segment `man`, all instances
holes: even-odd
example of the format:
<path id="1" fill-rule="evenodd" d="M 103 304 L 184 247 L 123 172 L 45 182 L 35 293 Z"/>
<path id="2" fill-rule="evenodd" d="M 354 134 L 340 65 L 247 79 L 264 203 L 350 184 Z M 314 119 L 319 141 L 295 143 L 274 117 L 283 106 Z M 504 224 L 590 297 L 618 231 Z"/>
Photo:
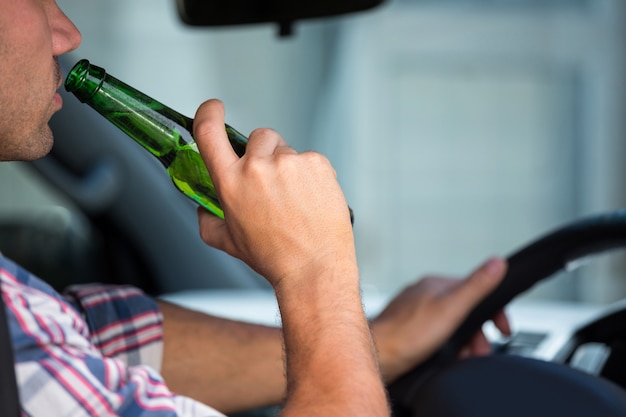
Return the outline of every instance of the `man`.
<path id="1" fill-rule="evenodd" d="M 229 146 L 224 129 L 224 109 L 220 101 L 210 100 L 201 105 L 195 116 L 194 134 L 226 212 L 223 221 L 202 210 L 198 211 L 200 234 L 206 243 L 241 259 L 266 278 L 275 290 L 282 317 L 283 329 L 240 323 L 201 314 L 162 302 L 155 303 L 135 288 L 86 286 L 72 288 L 63 296 L 7 259 L 0 256 L 0 279 L 13 343 L 22 411 L 26 416 L 214 416 L 263 405 L 283 403 L 282 416 L 389 416 L 384 385 L 422 361 L 445 340 L 469 310 L 496 286 L 507 268 L 500 258 L 491 259 L 462 282 L 430 278 L 406 289 L 371 323 L 366 322 L 361 305 L 356 258 L 347 205 L 329 162 L 321 155 L 311 152 L 298 154 L 275 132 L 264 128 L 252 132 L 245 157 L 238 158 Z M 82 37 L 53 0 L 0 0 L 0 105 L 0 160 L 33 160 L 44 156 L 54 143 L 47 121 L 63 104 L 57 92 L 63 78 L 55 58 L 78 47 Z M 479 333 L 464 354 L 488 353 L 488 343 Z M 507 319 L 502 314 L 494 319 L 501 331 L 508 332 Z"/>

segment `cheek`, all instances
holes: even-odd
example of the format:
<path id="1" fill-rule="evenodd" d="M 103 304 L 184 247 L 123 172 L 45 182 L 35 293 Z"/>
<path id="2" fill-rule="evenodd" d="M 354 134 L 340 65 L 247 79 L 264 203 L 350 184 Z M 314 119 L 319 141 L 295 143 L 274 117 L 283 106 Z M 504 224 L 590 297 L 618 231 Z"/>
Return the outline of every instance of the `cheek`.
<path id="1" fill-rule="evenodd" d="M 19 67 L 11 72 L 0 71 L 0 102 L 2 105 L 2 114 L 0 118 L 3 122 L 2 128 L 7 128 L 6 124 L 25 123 L 29 121 L 33 124 L 37 123 L 41 116 L 36 115 L 42 114 L 49 105 L 43 98 L 44 94 L 52 89 L 51 84 L 42 82 L 41 76 L 37 77 L 32 71 L 20 70 Z"/>
<path id="2" fill-rule="evenodd" d="M 44 156 L 49 150 L 52 145 L 52 135 L 48 126 L 50 114 L 50 99 L 46 100 L 41 91 L 49 91 L 50 87 L 34 89 L 34 83 L 21 77 L 16 77 L 14 73 L 13 76 L 4 77 L 0 76 L 0 103 L 2 103 L 2 110 L 0 114 L 0 160 L 31 160 Z"/>
<path id="3" fill-rule="evenodd" d="M 51 114 L 52 95 L 55 87 L 55 79 L 52 50 L 52 40 L 46 14 L 38 0 L 0 0 L 1 10 L 0 20 L 0 94 L 0 159 L 34 159 L 46 154 L 52 143 L 52 136 L 47 124 Z"/>
<path id="4" fill-rule="evenodd" d="M 29 0 L 19 1 L 12 0 L 7 2 L 0 0 L 3 3 L 7 3 L 8 11 L 2 10 L 3 16 L 0 20 L 0 59 L 2 63 L 0 70 L 1 78 L 11 80 L 12 84 L 8 84 L 9 87 L 28 90 L 28 84 L 41 82 L 50 78 L 49 69 L 53 58 L 52 47 L 52 39 L 49 25 L 45 11 L 41 7 L 41 2 Z M 0 88 L 6 88 L 8 83 L 0 79 Z"/>

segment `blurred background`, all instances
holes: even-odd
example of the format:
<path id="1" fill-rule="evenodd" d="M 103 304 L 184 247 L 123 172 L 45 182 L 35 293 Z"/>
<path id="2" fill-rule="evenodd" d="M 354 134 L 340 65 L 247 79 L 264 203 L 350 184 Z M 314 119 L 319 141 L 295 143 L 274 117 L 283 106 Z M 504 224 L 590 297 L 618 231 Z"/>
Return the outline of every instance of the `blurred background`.
<path id="1" fill-rule="evenodd" d="M 84 58 L 190 117 L 206 98 L 217 97 L 226 103 L 227 122 L 246 134 L 256 127 L 273 127 L 300 151 L 312 149 L 324 153 L 333 162 L 355 217 L 354 228 L 364 289 L 375 291 L 395 291 L 428 272 L 462 277 L 490 255 L 507 255 L 548 231 L 584 216 L 626 207 L 625 163 L 626 49 L 626 4 L 621 0 L 389 0 L 383 7 L 350 16 L 296 23 L 293 36 L 281 38 L 274 24 L 212 29 L 189 28 L 180 23 L 173 0 L 58 0 L 61 7 L 83 32 L 83 44 L 72 58 Z M 626 296 L 626 258 L 613 256 L 541 285 L 525 297 L 606 304 Z M 40 193 L 40 184 L 17 164 L 1 164 L 0 192 L 16 196 L 0 205 L 0 211 L 35 204 L 65 204 L 54 192 Z"/>

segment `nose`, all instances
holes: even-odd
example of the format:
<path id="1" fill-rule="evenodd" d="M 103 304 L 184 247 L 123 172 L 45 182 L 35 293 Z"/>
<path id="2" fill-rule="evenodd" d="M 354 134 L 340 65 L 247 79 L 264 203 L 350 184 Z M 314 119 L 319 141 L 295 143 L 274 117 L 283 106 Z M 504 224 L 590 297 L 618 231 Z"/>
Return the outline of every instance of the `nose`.
<path id="1" fill-rule="evenodd" d="M 53 12 L 49 16 L 50 25 L 52 34 L 53 52 L 53 56 L 58 56 L 76 49 L 80 44 L 82 40 L 82 36 L 80 32 L 74 24 L 57 6 Z"/>

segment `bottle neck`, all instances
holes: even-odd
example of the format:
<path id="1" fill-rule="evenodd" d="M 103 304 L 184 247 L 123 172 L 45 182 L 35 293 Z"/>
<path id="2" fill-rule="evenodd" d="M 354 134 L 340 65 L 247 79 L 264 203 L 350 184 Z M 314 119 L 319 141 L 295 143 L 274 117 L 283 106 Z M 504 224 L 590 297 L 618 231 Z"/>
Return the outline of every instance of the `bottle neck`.
<path id="1" fill-rule="evenodd" d="M 117 79 L 107 74 L 104 69 L 90 64 L 85 59 L 76 64 L 68 76 L 65 85 L 67 90 L 71 92 L 81 101 L 87 104 L 120 129 L 159 159 L 165 166 L 169 165 L 177 148 L 193 142 L 192 131 L 192 119 L 188 118 Z"/>

